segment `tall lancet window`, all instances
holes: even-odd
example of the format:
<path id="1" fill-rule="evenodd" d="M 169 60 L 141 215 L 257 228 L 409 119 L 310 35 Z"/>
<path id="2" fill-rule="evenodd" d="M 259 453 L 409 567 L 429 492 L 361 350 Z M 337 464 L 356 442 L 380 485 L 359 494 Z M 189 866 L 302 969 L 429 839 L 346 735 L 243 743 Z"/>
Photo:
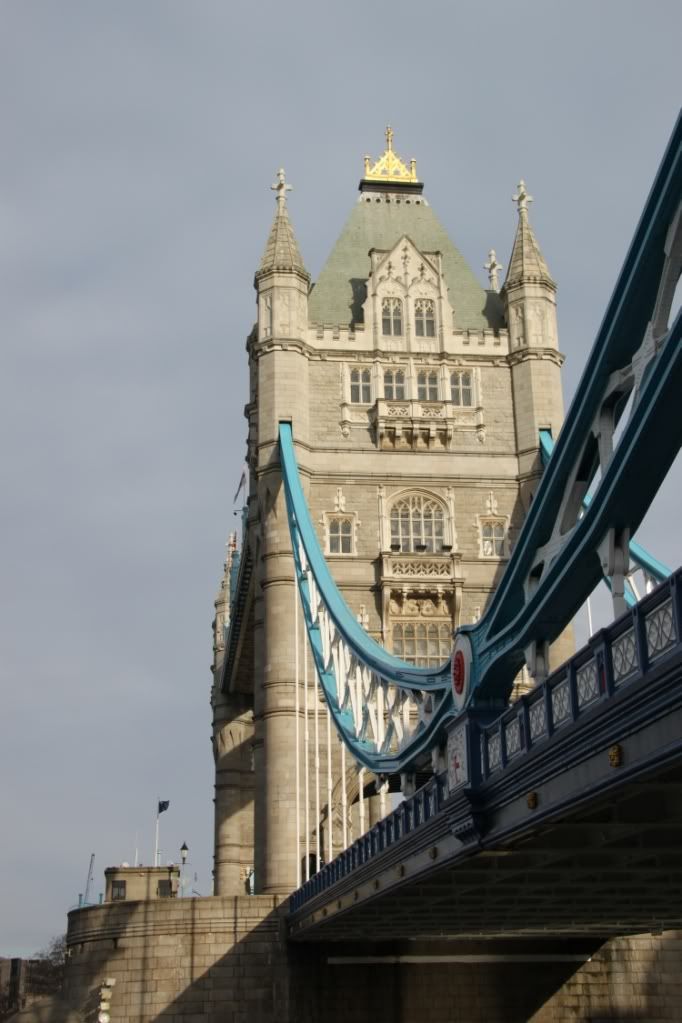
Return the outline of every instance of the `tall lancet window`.
<path id="1" fill-rule="evenodd" d="M 400 299 L 396 298 L 384 298 L 382 301 L 382 334 L 388 336 L 401 336 L 403 333 L 403 326 L 402 303 Z"/>
<path id="2" fill-rule="evenodd" d="M 434 401 L 438 400 L 438 375 L 436 371 L 419 371 L 417 379 L 417 388 L 419 400 L 428 401 Z"/>
<path id="3" fill-rule="evenodd" d="M 393 504 L 390 515 L 391 549 L 405 553 L 435 553 L 441 551 L 443 546 L 445 518 L 443 507 L 437 501 L 416 493 L 400 499 Z"/>
<path id="4" fill-rule="evenodd" d="M 450 377 L 451 395 L 451 400 L 454 405 L 463 406 L 472 406 L 472 377 L 470 372 L 452 372 Z"/>
<path id="5" fill-rule="evenodd" d="M 435 308 L 433 300 L 425 299 L 417 299 L 415 302 L 415 334 L 419 337 L 435 337 Z"/>
<path id="6" fill-rule="evenodd" d="M 371 375 L 369 369 L 352 368 L 350 375 L 350 397 L 351 403 L 358 403 L 369 404 L 371 401 Z"/>
<path id="7" fill-rule="evenodd" d="M 502 521 L 490 520 L 484 520 L 481 524 L 481 553 L 483 557 L 503 557 L 505 553 L 505 526 Z"/>
<path id="8" fill-rule="evenodd" d="M 401 370 L 394 370 L 390 369 L 384 371 L 384 398 L 388 400 L 405 400 L 405 373 Z"/>

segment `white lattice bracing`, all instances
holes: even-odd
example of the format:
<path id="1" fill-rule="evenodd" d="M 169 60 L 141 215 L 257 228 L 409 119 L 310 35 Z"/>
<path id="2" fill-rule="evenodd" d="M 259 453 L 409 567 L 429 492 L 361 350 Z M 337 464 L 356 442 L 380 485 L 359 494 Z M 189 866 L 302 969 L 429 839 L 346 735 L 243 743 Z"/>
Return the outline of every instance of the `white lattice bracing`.
<path id="1" fill-rule="evenodd" d="M 356 651 L 351 648 L 336 625 L 316 583 L 302 543 L 299 537 L 298 556 L 303 581 L 307 586 L 311 623 L 319 632 L 324 672 L 334 678 L 335 690 L 333 695 L 349 723 L 350 735 L 340 735 L 342 741 L 349 738 L 370 744 L 376 752 L 386 754 L 398 752 L 407 745 L 419 729 L 429 724 L 442 696 L 437 693 L 404 688 L 386 679 L 361 660 Z"/>

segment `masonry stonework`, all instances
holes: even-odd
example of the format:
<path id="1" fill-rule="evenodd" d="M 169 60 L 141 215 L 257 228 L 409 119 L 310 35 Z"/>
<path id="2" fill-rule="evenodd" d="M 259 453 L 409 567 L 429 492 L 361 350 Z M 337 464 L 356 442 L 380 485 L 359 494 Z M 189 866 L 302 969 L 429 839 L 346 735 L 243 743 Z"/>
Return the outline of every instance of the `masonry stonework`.
<path id="1" fill-rule="evenodd" d="M 285 941 L 282 904 L 271 895 L 168 900 L 106 905 L 73 911 L 69 917 L 66 1004 L 93 1019 L 103 979 L 115 979 L 111 1008 L 111 1022 L 230 1023 L 360 1023 L 562 1023 L 594 1023 L 598 1020 L 635 1020 L 645 1023 L 679 1021 L 682 1007 L 682 934 L 676 932 L 614 939 L 600 946 L 598 942 L 465 942 L 392 944 L 292 945 Z M 462 960 L 443 962 L 418 961 L 440 956 Z M 387 963 L 402 956 L 416 961 Z M 379 962 L 351 962 L 370 956 Z"/>

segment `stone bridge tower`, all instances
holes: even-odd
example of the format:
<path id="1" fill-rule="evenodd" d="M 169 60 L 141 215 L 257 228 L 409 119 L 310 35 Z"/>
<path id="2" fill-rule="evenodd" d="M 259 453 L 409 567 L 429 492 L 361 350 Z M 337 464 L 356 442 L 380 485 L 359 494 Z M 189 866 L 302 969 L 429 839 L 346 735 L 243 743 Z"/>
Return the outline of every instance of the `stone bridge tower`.
<path id="1" fill-rule="evenodd" d="M 248 502 L 241 553 L 230 551 L 217 606 L 213 696 L 216 781 L 215 893 L 240 894 L 253 864 L 256 892 L 288 893 L 308 870 L 310 851 L 332 856 L 362 823 L 364 781 L 342 802 L 338 777 L 348 769 L 334 736 L 326 737 L 324 716 L 311 675 L 303 693 L 294 668 L 306 652 L 297 644 L 293 565 L 279 464 L 278 424 L 291 421 L 302 483 L 330 568 L 350 607 L 370 634 L 403 659 L 422 665 L 440 664 L 450 655 L 452 628 L 480 617 L 502 572 L 541 471 L 538 434 L 544 428 L 558 434 L 563 415 L 554 285 L 528 221 L 528 194 L 522 181 L 515 196 L 519 219 L 506 281 L 499 292 L 500 264 L 491 250 L 487 264 L 489 288 L 482 287 L 434 214 L 412 161 L 406 165 L 393 150 L 393 132 L 387 129 L 385 153 L 375 162 L 366 156 L 357 202 L 316 282 L 312 285 L 288 218 L 285 171 L 277 175 L 275 219 L 255 281 L 258 320 L 249 337 Z"/>

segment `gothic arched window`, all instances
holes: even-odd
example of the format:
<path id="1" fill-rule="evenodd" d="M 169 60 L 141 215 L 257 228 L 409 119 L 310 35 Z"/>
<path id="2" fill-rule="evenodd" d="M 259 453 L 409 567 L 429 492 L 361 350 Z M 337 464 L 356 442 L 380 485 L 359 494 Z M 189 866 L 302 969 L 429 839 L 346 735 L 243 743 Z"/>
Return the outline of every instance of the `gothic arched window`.
<path id="1" fill-rule="evenodd" d="M 388 369 L 384 371 L 384 398 L 388 400 L 405 400 L 405 373 L 401 370 L 396 370 Z"/>
<path id="2" fill-rule="evenodd" d="M 438 375 L 436 371 L 420 371 L 417 377 L 417 385 L 418 399 L 423 400 L 434 401 L 438 400 Z"/>
<path id="3" fill-rule="evenodd" d="M 362 403 L 369 404 L 371 401 L 371 375 L 369 369 L 352 368 L 350 376 L 350 397 L 351 403 Z"/>
<path id="4" fill-rule="evenodd" d="M 419 494 L 402 497 L 394 503 L 390 511 L 391 549 L 406 553 L 435 553 L 442 549 L 444 538 L 445 515 L 442 507 L 438 501 Z"/>
<path id="5" fill-rule="evenodd" d="M 451 397 L 452 403 L 459 406 L 472 406 L 472 377 L 470 372 L 464 372 L 456 371 L 451 373 L 450 379 Z"/>
<path id="6" fill-rule="evenodd" d="M 382 301 L 382 334 L 388 336 L 400 336 L 403 332 L 403 326 L 402 303 L 400 299 L 396 298 L 384 298 Z"/>
<path id="7" fill-rule="evenodd" d="M 419 337 L 435 337 L 435 306 L 433 301 L 428 299 L 417 299 L 415 302 L 415 334 Z"/>

